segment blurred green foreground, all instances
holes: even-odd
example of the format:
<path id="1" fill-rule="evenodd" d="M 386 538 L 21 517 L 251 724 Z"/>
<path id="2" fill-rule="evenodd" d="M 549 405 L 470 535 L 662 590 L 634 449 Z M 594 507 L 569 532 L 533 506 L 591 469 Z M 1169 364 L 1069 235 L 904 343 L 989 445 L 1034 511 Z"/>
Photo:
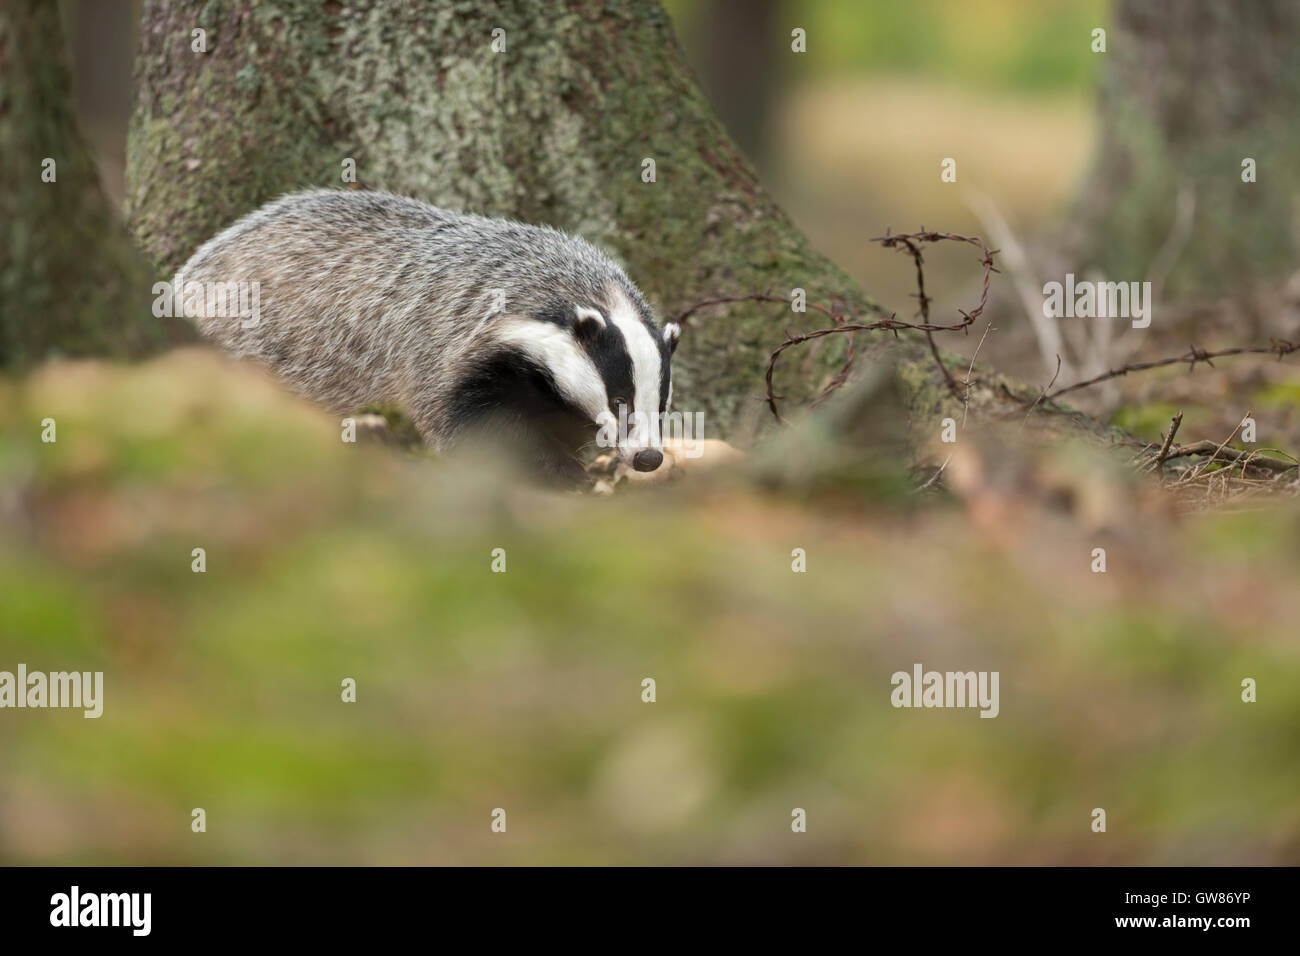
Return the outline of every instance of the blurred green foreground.
<path id="1" fill-rule="evenodd" d="M 0 670 L 104 670 L 104 716 L 92 721 L 76 710 L 0 710 L 0 863 L 243 863 L 1078 863 L 1300 863 L 1300 516 L 1292 505 L 1247 515 L 1174 518 L 1113 477 L 1089 477 L 1064 507 L 1058 495 L 976 493 L 869 496 L 856 485 L 793 488 L 740 475 L 600 499 L 522 490 L 484 460 L 439 462 L 341 442 L 336 421 L 286 396 L 256 374 L 196 349 L 135 367 L 64 363 L 0 386 Z M 1000 715 L 890 707 L 890 674 L 912 668 L 1000 671 Z M 1108 572 L 1091 573 L 1092 548 L 1107 548 Z M 1244 677 L 1258 681 L 1258 703 L 1240 701 Z M 792 549 L 806 549 L 807 573 L 791 573 Z M 1107 833 L 1090 831 L 1094 807 L 1107 810 Z M 807 810 L 807 833 L 791 832 L 792 809 Z M 506 549 L 507 573 L 491 572 L 493 548 Z M 192 549 L 206 549 L 207 573 L 191 571 Z M 41 443 L 44 418 L 56 420 L 57 443 Z M 206 810 L 207 832 L 191 832 L 193 808 Z M 642 702 L 642 679 L 657 681 L 657 702 Z M 343 679 L 356 679 L 357 702 L 341 701 Z M 491 832 L 493 809 L 506 810 L 507 832 Z"/>

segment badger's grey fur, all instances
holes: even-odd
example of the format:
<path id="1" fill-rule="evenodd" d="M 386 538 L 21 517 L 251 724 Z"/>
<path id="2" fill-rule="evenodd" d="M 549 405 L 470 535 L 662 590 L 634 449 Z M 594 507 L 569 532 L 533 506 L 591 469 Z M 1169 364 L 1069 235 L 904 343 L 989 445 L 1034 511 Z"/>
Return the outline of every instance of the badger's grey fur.
<path id="1" fill-rule="evenodd" d="M 659 415 L 666 410 L 671 390 L 670 358 L 678 337 L 676 325 L 658 329 L 640 292 L 617 265 L 585 241 L 548 228 L 449 212 L 414 200 L 380 192 L 317 190 L 284 196 L 240 220 L 199 248 L 172 283 L 203 334 L 237 355 L 258 358 L 301 394 L 341 414 L 373 402 L 401 404 L 429 445 L 444 451 L 477 427 L 494 430 L 546 474 L 581 475 L 578 453 L 604 428 L 603 437 L 617 436 L 619 455 L 642 470 L 653 470 L 662 459 Z M 257 284 L 257 316 L 229 317 L 193 290 L 229 282 Z"/>

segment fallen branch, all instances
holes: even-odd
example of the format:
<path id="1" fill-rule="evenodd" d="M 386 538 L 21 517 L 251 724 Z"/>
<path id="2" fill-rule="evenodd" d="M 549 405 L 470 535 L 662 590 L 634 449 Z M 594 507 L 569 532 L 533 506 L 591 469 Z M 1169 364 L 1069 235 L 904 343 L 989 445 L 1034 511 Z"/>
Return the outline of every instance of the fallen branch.
<path id="1" fill-rule="evenodd" d="M 1211 440 L 1202 440 L 1196 442 L 1172 447 L 1164 457 L 1164 461 L 1196 455 L 1208 455 L 1207 462 L 1220 461 L 1232 464 L 1245 460 L 1250 466 L 1279 473 L 1298 468 L 1296 463 L 1262 456 L 1259 450 L 1248 451 L 1227 448 Z"/>

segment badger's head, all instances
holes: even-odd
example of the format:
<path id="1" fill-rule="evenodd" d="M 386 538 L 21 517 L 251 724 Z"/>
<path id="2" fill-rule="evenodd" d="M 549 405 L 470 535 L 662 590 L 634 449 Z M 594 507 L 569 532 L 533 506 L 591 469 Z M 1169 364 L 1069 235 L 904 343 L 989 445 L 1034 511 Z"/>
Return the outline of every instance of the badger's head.
<path id="1" fill-rule="evenodd" d="M 548 381 L 558 399 L 594 433 L 597 444 L 615 450 L 622 461 L 642 473 L 656 470 L 663 461 L 661 416 L 669 407 L 672 392 L 671 359 L 681 332 L 675 323 L 659 328 L 639 294 L 614 282 L 599 296 L 553 304 L 522 321 L 507 322 L 501 331 L 509 343 L 523 352 Z"/>

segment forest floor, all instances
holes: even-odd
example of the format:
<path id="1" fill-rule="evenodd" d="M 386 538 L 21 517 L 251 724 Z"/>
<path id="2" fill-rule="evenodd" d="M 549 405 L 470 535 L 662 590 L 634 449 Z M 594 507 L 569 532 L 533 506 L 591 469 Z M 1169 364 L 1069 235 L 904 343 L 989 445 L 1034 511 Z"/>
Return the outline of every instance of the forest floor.
<path id="1" fill-rule="evenodd" d="M 49 710 L 7 710 L 0 742 L 0 860 L 7 863 L 962 863 L 1207 864 L 1300 862 L 1300 647 L 1300 502 L 1277 497 L 1250 511 L 1184 509 L 1159 481 L 1079 443 L 1013 440 L 1017 431 L 964 435 L 938 482 L 918 494 L 914 477 L 866 449 L 831 471 L 756 455 L 740 466 L 608 498 L 527 490 L 489 459 L 440 460 L 341 440 L 337 422 L 294 400 L 253 371 L 196 348 L 136 366 L 61 362 L 0 388 L 0 670 L 103 670 L 104 716 Z M 892 674 L 924 669 L 999 673 L 999 712 L 892 707 Z M 1185 422 L 1188 438 L 1220 436 L 1215 422 Z M 807 833 L 791 832 L 794 808 L 807 811 Z M 206 810 L 207 832 L 191 832 L 191 812 Z M 507 833 L 491 831 L 494 809 L 507 811 Z M 57 442 L 41 442 L 45 418 L 56 421 Z M 356 703 L 341 700 L 345 679 L 356 680 Z M 1093 832 L 1094 809 L 1106 810 L 1106 832 Z"/>

